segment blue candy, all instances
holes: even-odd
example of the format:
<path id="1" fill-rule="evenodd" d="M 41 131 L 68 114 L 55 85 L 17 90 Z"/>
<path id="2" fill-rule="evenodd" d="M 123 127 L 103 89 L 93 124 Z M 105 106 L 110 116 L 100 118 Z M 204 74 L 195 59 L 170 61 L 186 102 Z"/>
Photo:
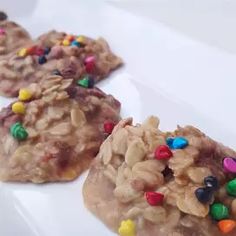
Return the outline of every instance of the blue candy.
<path id="1" fill-rule="evenodd" d="M 172 147 L 174 139 L 175 138 L 168 137 L 166 140 L 166 142 L 169 147 L 169 148 L 173 149 L 173 145 Z"/>
<path id="2" fill-rule="evenodd" d="M 172 149 L 182 149 L 186 147 L 187 145 L 188 147 L 188 140 L 182 137 L 179 137 L 171 138 L 170 137 L 166 139 L 167 145 Z"/>
<path id="3" fill-rule="evenodd" d="M 38 61 L 39 64 L 43 64 L 47 62 L 47 60 L 45 56 L 39 56 Z"/>
<path id="4" fill-rule="evenodd" d="M 50 53 L 51 49 L 50 47 L 46 47 L 44 50 L 44 54 L 46 55 Z"/>
<path id="5" fill-rule="evenodd" d="M 75 40 L 71 42 L 71 46 L 75 46 L 80 47 L 80 43 L 77 41 Z"/>

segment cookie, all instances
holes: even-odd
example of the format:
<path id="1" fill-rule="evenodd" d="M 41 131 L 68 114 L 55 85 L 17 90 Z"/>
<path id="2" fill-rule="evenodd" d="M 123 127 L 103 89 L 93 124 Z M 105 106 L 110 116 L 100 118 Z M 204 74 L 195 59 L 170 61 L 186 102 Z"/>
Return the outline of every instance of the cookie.
<path id="1" fill-rule="evenodd" d="M 211 235 L 220 236 L 227 232 L 231 236 L 236 235 L 236 199 L 236 183 L 235 174 L 224 169 L 225 156 L 235 162 L 236 152 L 214 141 L 193 126 L 180 127 L 174 132 L 163 132 L 158 129 L 159 120 L 151 116 L 145 123 L 134 126 L 131 119 L 121 121 L 102 145 L 98 154 L 92 165 L 83 187 L 83 194 L 85 206 L 112 230 L 122 236 L 176 236 Z"/>
<path id="2" fill-rule="evenodd" d="M 74 84 L 80 83 L 84 84 L 88 80 L 96 82 L 106 77 L 113 70 L 120 66 L 122 63 L 121 59 L 112 53 L 108 45 L 104 39 L 100 38 L 96 40 L 83 36 L 68 35 L 62 32 L 51 31 L 37 38 L 36 41 L 21 48 L 0 62 L 0 93 L 5 96 L 13 97 L 17 96 L 20 88 L 28 85 L 34 82 L 38 82 L 46 75 L 55 74 L 63 76 L 66 79 L 73 79 Z"/>
<path id="3" fill-rule="evenodd" d="M 2 20 L 4 21 L 0 21 L 0 59 L 4 58 L 4 56 L 8 55 L 8 54 L 13 52 L 17 49 L 31 42 L 31 38 L 28 32 L 21 26 L 14 22 L 6 20 Z"/>
<path id="4" fill-rule="evenodd" d="M 61 181 L 69 181 L 74 179 L 82 173 L 87 168 L 99 149 L 100 145 L 107 135 L 103 127 L 105 122 L 117 123 L 119 119 L 120 103 L 113 97 L 104 93 L 96 87 L 91 88 L 75 87 L 72 85 L 73 79 L 65 79 L 61 76 L 53 75 L 48 77 L 44 77 L 39 83 L 32 84 L 26 88 L 20 90 L 18 100 L 0 112 L 0 181 L 32 182 L 37 183 Z"/>

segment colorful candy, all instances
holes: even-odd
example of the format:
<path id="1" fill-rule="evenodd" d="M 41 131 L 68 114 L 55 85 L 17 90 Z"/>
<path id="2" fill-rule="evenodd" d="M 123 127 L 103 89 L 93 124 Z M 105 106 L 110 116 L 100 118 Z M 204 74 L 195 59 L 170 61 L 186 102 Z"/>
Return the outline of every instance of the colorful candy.
<path id="1" fill-rule="evenodd" d="M 77 83 L 78 85 L 83 87 L 86 88 L 93 88 L 94 84 L 94 79 L 90 76 L 87 75 L 83 77 L 83 79 L 77 81 Z"/>
<path id="2" fill-rule="evenodd" d="M 27 56 L 28 52 L 26 48 L 23 48 L 19 50 L 17 54 L 18 56 L 23 57 Z"/>
<path id="3" fill-rule="evenodd" d="M 163 204 L 164 196 L 162 193 L 154 192 L 146 192 L 145 195 L 147 202 L 152 206 L 162 205 Z"/>
<path id="4" fill-rule="evenodd" d="M 5 29 L 1 28 L 0 29 L 0 35 L 5 35 L 6 34 Z"/>
<path id="5" fill-rule="evenodd" d="M 80 47 L 80 43 L 77 41 L 75 40 L 71 42 L 71 46 L 75 46 Z"/>
<path id="6" fill-rule="evenodd" d="M 212 188 L 215 192 L 219 187 L 219 183 L 217 178 L 213 176 L 208 176 L 204 178 L 204 183 L 207 187 Z"/>
<path id="7" fill-rule="evenodd" d="M 135 236 L 136 232 L 136 228 L 135 223 L 131 220 L 130 219 L 122 221 L 120 226 L 118 230 L 120 236 Z"/>
<path id="8" fill-rule="evenodd" d="M 172 138 L 170 137 L 166 139 L 167 145 L 172 149 L 182 149 L 186 147 L 187 145 L 188 147 L 188 140 L 183 137 L 178 137 Z"/>
<path id="9" fill-rule="evenodd" d="M 24 114 L 25 112 L 25 107 L 24 103 L 20 102 L 16 102 L 12 104 L 12 111 L 17 114 Z"/>
<path id="10" fill-rule="evenodd" d="M 90 63 L 94 63 L 95 61 L 95 57 L 93 56 L 89 56 L 85 58 L 84 63 L 86 64 Z"/>
<path id="11" fill-rule="evenodd" d="M 65 46 L 69 46 L 70 45 L 70 41 L 67 39 L 65 39 L 62 41 L 62 45 Z"/>
<path id="12" fill-rule="evenodd" d="M 220 220 L 227 219 L 229 216 L 229 211 L 228 209 L 224 204 L 220 203 L 215 203 L 210 206 L 210 213 L 211 217 L 215 220 Z"/>
<path id="13" fill-rule="evenodd" d="M 47 60 L 45 56 L 43 55 L 41 56 L 39 56 L 38 61 L 39 64 L 43 64 L 47 62 Z"/>
<path id="14" fill-rule="evenodd" d="M 234 220 L 226 219 L 224 220 L 222 220 L 218 222 L 218 226 L 221 232 L 225 234 L 232 232 L 232 229 L 233 231 L 236 227 L 236 222 Z"/>
<path id="15" fill-rule="evenodd" d="M 226 184 L 226 190 L 229 195 L 232 196 L 236 197 L 236 178 L 230 181 Z"/>
<path id="16" fill-rule="evenodd" d="M 28 136 L 28 133 L 27 132 L 20 122 L 18 122 L 14 124 L 10 127 L 10 132 L 13 137 L 20 141 L 21 141 L 25 140 Z"/>
<path id="17" fill-rule="evenodd" d="M 27 48 L 27 54 L 30 55 L 34 55 L 37 48 L 36 46 L 31 46 L 33 47 Z"/>
<path id="18" fill-rule="evenodd" d="M 71 42 L 76 38 L 72 35 L 68 35 L 64 38 L 67 40 Z"/>
<path id="19" fill-rule="evenodd" d="M 203 203 L 204 204 L 205 204 L 211 201 L 213 196 L 214 191 L 213 190 L 212 188 L 206 187 L 202 187 L 195 190 L 195 195 L 199 202 Z"/>
<path id="20" fill-rule="evenodd" d="M 172 152 L 171 151 L 168 146 L 164 145 L 161 145 L 157 147 L 154 154 L 155 154 L 155 158 L 158 160 L 165 159 L 167 159 L 173 156 Z"/>
<path id="21" fill-rule="evenodd" d="M 25 101 L 29 100 L 32 96 L 31 92 L 27 89 L 20 89 L 18 98 L 20 99 L 18 100 Z"/>
<path id="22" fill-rule="evenodd" d="M 104 132 L 108 134 L 111 134 L 115 126 L 115 123 L 107 121 L 103 123 L 105 124 L 103 125 L 104 127 Z"/>
<path id="23" fill-rule="evenodd" d="M 235 159 L 232 157 L 226 157 L 225 159 L 224 157 L 223 164 L 223 168 L 224 166 L 225 171 L 232 173 L 236 173 L 236 159 Z"/>
<path id="24" fill-rule="evenodd" d="M 46 47 L 44 50 L 44 54 L 46 55 L 50 53 L 51 49 L 50 47 Z"/>
<path id="25" fill-rule="evenodd" d="M 34 54 L 38 56 L 43 56 L 44 54 L 44 49 L 39 47 L 35 46 L 34 50 Z"/>
<path id="26" fill-rule="evenodd" d="M 83 44 L 85 42 L 85 38 L 82 36 L 80 36 L 76 38 L 76 42 L 77 41 L 81 44 Z"/>

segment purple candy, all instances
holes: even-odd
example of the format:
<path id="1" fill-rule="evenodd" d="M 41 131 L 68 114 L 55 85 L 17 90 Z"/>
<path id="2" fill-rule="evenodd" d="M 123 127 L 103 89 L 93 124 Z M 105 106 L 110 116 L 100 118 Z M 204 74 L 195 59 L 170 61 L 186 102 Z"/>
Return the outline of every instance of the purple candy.
<path id="1" fill-rule="evenodd" d="M 225 170 L 226 171 L 232 173 L 236 173 L 236 160 L 234 158 L 230 157 L 225 157 L 227 158 L 224 158 L 223 162 L 223 166 Z"/>
<path id="2" fill-rule="evenodd" d="M 1 28 L 0 29 L 0 35 L 5 35 L 6 31 L 5 33 L 5 29 Z"/>

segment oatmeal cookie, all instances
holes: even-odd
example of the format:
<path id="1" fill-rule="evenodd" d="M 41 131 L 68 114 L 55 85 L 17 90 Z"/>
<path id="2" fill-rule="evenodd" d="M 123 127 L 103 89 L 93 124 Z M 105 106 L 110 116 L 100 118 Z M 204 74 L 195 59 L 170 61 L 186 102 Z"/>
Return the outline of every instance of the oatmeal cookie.
<path id="1" fill-rule="evenodd" d="M 230 236 L 236 235 L 236 179 L 234 179 L 236 172 L 236 152 L 214 141 L 193 126 L 179 127 L 173 132 L 163 132 L 158 129 L 159 122 L 157 118 L 151 117 L 141 125 L 132 126 L 132 119 L 123 120 L 115 127 L 112 133 L 101 146 L 100 150 L 92 165 L 83 187 L 84 202 L 88 209 L 104 222 L 108 227 L 122 236 L 220 236 L 226 233 Z"/>
<path id="2" fill-rule="evenodd" d="M 18 95 L 19 89 L 28 85 L 34 82 L 38 82 L 46 75 L 60 75 L 67 79 L 72 79 L 74 84 L 78 84 L 82 86 L 87 86 L 88 80 L 92 83 L 94 83 L 106 77 L 113 70 L 120 66 L 122 63 L 121 59 L 112 53 L 106 41 L 101 38 L 94 40 L 85 36 L 68 35 L 62 32 L 50 31 L 32 42 L 9 55 L 3 60 L 0 61 L 0 93 L 5 96 L 14 97 Z"/>
<path id="3" fill-rule="evenodd" d="M 99 150 L 100 145 L 107 135 L 104 131 L 104 122 L 117 123 L 119 119 L 120 104 L 112 95 L 107 95 L 97 88 L 84 88 L 79 86 L 75 87 L 72 85 L 73 79 L 65 79 L 61 76 L 55 75 L 43 78 L 39 83 L 30 84 L 27 88 L 21 89 L 19 93 L 19 100 L 13 103 L 8 107 L 3 109 L 0 113 L 0 180 L 5 181 L 14 181 L 25 182 L 29 181 L 37 183 L 60 181 L 69 181 L 74 179 L 87 169 L 91 161 Z"/>

